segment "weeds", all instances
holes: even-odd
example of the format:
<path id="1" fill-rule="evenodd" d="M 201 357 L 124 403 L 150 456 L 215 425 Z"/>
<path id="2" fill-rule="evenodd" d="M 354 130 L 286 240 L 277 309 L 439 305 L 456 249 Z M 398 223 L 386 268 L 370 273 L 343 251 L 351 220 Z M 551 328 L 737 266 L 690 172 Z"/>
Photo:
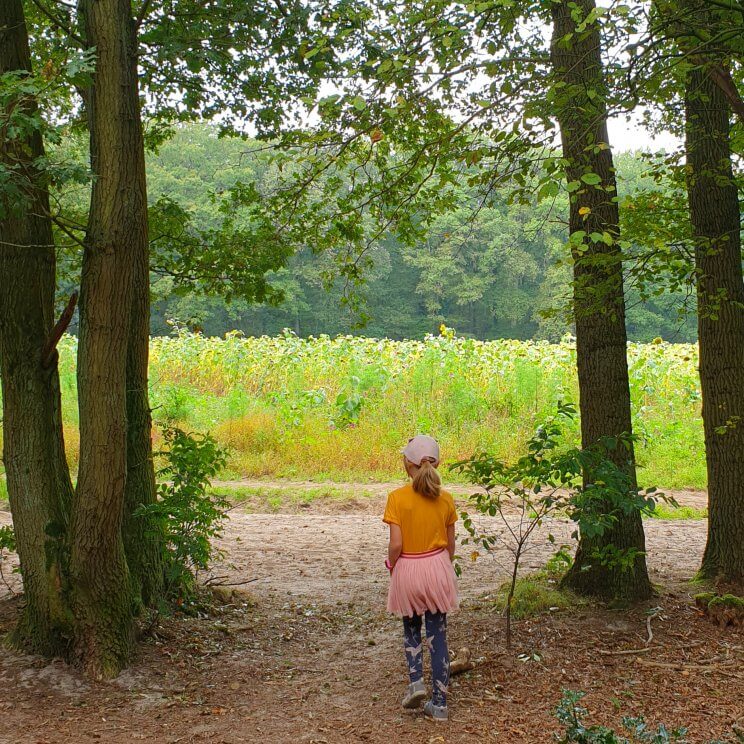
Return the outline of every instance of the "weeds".
<path id="1" fill-rule="evenodd" d="M 475 451 L 488 451 L 507 461 L 517 458 L 521 443 L 553 409 L 558 399 L 576 399 L 575 350 L 570 338 L 559 344 L 505 339 L 485 342 L 460 338 L 448 330 L 423 340 L 395 341 L 352 337 L 301 339 L 288 332 L 276 338 L 245 338 L 237 334 L 215 339 L 182 331 L 174 337 L 154 337 L 151 342 L 150 392 L 155 423 L 195 431 L 211 431 L 221 446 L 229 448 L 227 470 L 236 477 L 324 477 L 330 480 L 388 479 L 400 477 L 399 444 L 418 432 L 436 434 L 448 462 L 459 461 Z M 642 480 L 673 488 L 704 487 L 706 480 L 695 345 L 629 344 L 629 358 L 635 429 L 642 437 L 635 447 Z M 75 337 L 65 337 L 60 344 L 60 368 L 66 441 L 74 471 L 77 461 L 77 414 L 75 378 Z M 578 426 L 566 432 L 567 445 L 579 442 Z"/>

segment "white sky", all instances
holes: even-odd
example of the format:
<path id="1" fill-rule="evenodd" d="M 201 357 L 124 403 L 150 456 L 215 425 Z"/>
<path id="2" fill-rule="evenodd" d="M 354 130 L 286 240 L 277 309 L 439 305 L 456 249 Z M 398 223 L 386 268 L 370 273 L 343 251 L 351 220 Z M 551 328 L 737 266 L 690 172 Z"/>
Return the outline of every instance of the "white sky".
<path id="1" fill-rule="evenodd" d="M 611 148 L 616 152 L 642 150 L 657 150 L 664 149 L 670 151 L 676 148 L 681 143 L 678 138 L 668 133 L 663 133 L 654 137 L 641 125 L 633 121 L 628 122 L 624 116 L 612 118 L 608 122 L 608 129 Z"/>

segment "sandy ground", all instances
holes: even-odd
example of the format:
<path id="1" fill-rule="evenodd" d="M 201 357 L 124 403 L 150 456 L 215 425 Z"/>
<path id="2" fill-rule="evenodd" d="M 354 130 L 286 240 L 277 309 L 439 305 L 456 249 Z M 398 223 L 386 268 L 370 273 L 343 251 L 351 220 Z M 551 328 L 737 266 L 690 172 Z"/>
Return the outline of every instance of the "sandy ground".
<path id="1" fill-rule="evenodd" d="M 744 728 L 744 639 L 738 630 L 717 628 L 693 608 L 688 581 L 698 567 L 705 541 L 705 521 L 647 521 L 646 529 L 649 564 L 660 595 L 640 607 L 621 612 L 590 606 L 518 622 L 512 651 L 503 648 L 503 619 L 488 599 L 506 576 L 506 555 L 463 562 L 461 610 L 450 618 L 450 647 L 468 646 L 482 662 L 473 672 L 455 679 L 450 693 L 451 721 L 436 725 L 398 706 L 406 676 L 398 621 L 383 612 L 387 578 L 383 564 L 387 532 L 379 517 L 384 486 L 370 497 L 297 506 L 294 513 L 265 514 L 233 509 L 220 544 L 226 558 L 214 573 L 242 586 L 225 589 L 207 617 L 168 617 L 140 647 L 130 669 L 112 682 L 89 681 L 59 661 L 50 662 L 0 650 L 0 742 L 27 744 L 62 742 L 315 742 L 549 742 L 559 727 L 551 713 L 565 688 L 585 690 L 593 721 L 618 724 L 621 716 L 644 712 L 650 721 L 690 726 L 690 742 L 705 742 L 717 736 L 733 742 L 737 725 Z M 525 572 L 541 566 L 553 549 L 539 536 L 525 560 Z M 0 603 L 0 633 L 10 629 L 20 599 L 8 597 Z M 571 526 L 555 520 L 542 528 L 567 542 Z M 653 642 L 647 644 L 647 612 L 655 607 Z M 681 503 L 701 506 L 701 495 L 677 496 Z M 352 497 L 356 490 L 370 491 L 370 485 L 348 485 Z"/>

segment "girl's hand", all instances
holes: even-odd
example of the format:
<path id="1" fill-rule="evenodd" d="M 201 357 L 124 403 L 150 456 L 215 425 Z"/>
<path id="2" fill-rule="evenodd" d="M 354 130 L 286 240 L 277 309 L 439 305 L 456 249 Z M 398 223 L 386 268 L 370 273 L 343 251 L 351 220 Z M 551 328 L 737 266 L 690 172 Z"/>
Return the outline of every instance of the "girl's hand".
<path id="1" fill-rule="evenodd" d="M 394 567 L 394 563 L 393 563 L 388 559 L 385 560 L 385 565 L 388 570 L 391 575 Z"/>

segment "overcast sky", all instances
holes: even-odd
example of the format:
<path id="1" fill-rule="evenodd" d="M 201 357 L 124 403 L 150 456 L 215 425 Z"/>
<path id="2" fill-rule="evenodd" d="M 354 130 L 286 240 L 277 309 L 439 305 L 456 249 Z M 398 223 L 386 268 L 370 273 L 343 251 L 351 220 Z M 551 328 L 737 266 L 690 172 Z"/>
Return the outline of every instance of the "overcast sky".
<path id="1" fill-rule="evenodd" d="M 615 152 L 634 150 L 654 150 L 664 149 L 670 151 L 674 149 L 681 143 L 678 139 L 670 134 L 662 134 L 653 138 L 642 125 L 631 122 L 627 122 L 625 117 L 617 118 L 609 119 L 608 125 L 610 144 Z"/>

